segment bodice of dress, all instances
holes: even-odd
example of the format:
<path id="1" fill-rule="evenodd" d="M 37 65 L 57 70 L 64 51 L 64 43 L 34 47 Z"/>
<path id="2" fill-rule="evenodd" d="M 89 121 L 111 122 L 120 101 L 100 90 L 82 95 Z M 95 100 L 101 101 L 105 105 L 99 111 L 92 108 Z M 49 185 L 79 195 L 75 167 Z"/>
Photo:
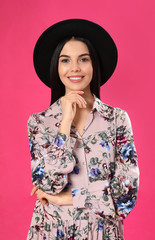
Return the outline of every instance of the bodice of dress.
<path id="1" fill-rule="evenodd" d="M 139 173 L 136 150 L 134 142 L 133 133 L 130 119 L 126 111 L 119 108 L 110 106 L 104 103 L 94 94 L 94 105 L 88 117 L 81 136 L 74 125 L 72 124 L 69 136 L 58 131 L 62 120 L 62 112 L 60 98 L 46 110 L 42 112 L 33 114 L 29 117 L 28 124 L 28 129 L 29 143 L 31 155 L 32 181 L 35 186 L 50 194 L 56 194 L 62 191 L 72 191 L 73 201 L 73 206 L 57 206 L 51 203 L 45 209 L 49 214 L 58 218 L 69 219 L 77 218 L 77 212 L 79 217 L 88 210 L 94 215 L 103 218 L 110 217 L 120 219 L 124 219 L 135 206 L 139 183 Z"/>

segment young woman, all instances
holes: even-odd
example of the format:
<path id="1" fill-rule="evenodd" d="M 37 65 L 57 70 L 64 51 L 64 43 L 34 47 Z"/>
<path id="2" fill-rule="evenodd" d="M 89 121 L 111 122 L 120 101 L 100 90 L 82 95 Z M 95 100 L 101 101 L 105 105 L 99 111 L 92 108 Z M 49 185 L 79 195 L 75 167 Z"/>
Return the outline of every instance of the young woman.
<path id="1" fill-rule="evenodd" d="M 95 23 L 82 19 L 70 19 L 55 24 L 46 30 L 38 40 L 34 50 L 34 64 L 36 72 L 39 77 L 47 86 L 51 87 L 52 93 L 51 104 L 49 108 L 42 112 L 32 114 L 28 120 L 28 133 L 31 156 L 32 180 L 34 186 L 30 195 L 36 194 L 37 198 L 27 239 L 43 239 L 98 240 L 105 239 L 110 240 L 117 239 L 124 239 L 123 234 L 124 230 L 123 225 L 123 221 L 133 208 L 135 207 L 139 183 L 139 172 L 137 160 L 137 155 L 134 143 L 132 128 L 129 116 L 125 110 L 107 105 L 100 100 L 100 86 L 104 84 L 110 77 L 114 71 L 117 63 L 117 49 L 115 43 L 107 32 L 100 26 Z"/>

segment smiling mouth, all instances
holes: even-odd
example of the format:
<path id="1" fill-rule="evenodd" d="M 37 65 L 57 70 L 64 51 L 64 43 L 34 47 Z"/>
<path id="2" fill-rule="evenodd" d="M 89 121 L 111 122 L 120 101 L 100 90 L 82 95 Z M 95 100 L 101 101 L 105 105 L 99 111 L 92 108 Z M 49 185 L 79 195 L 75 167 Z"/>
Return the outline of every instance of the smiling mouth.
<path id="1" fill-rule="evenodd" d="M 68 77 L 69 79 L 74 81 L 75 80 L 80 80 L 85 76 L 78 76 L 80 77 L 76 76 L 78 77 Z"/>

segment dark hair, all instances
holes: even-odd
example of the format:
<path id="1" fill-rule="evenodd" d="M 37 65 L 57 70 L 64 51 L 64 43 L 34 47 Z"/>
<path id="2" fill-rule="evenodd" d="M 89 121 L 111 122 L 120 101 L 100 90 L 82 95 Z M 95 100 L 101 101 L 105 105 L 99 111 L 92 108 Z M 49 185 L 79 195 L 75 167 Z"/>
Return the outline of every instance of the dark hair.
<path id="1" fill-rule="evenodd" d="M 63 83 L 61 81 L 59 77 L 58 70 L 58 62 L 60 53 L 62 49 L 66 42 L 68 42 L 73 37 L 68 37 L 59 42 L 59 43 L 56 48 L 51 59 L 50 71 L 50 75 L 51 93 L 51 105 L 59 98 L 65 95 L 65 87 Z M 87 45 L 90 55 L 92 61 L 93 71 L 93 75 L 92 79 L 90 83 L 90 91 L 95 94 L 99 99 L 100 97 L 100 84 L 101 80 L 100 65 L 99 59 L 95 49 L 94 48 L 89 40 L 81 37 L 74 37 L 74 40 L 82 41 L 83 42 Z"/>

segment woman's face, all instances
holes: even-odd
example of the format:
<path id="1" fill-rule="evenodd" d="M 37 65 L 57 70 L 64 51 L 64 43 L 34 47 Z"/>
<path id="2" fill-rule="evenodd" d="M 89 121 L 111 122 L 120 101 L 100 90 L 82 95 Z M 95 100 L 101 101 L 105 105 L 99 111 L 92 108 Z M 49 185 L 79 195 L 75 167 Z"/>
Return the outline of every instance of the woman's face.
<path id="1" fill-rule="evenodd" d="M 72 90 L 83 90 L 87 88 L 88 90 L 93 74 L 93 70 L 92 61 L 90 57 L 88 48 L 86 44 L 84 42 L 76 40 L 69 40 L 64 46 L 61 52 L 60 52 L 58 64 L 58 72 L 60 79 L 65 86 L 66 88 L 66 93 Z"/>

